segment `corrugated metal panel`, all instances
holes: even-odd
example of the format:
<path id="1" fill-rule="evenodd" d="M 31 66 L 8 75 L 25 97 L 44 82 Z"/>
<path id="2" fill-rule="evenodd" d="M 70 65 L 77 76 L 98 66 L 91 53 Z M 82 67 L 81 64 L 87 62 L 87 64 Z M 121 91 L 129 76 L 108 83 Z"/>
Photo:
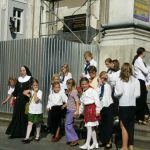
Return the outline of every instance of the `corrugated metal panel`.
<path id="1" fill-rule="evenodd" d="M 0 42 L 0 72 L 1 70 L 0 77 L 0 102 L 6 98 L 7 94 L 7 81 L 10 76 L 13 76 L 18 77 L 19 75 L 19 68 L 23 65 L 27 65 L 31 71 L 33 76 L 34 77 L 38 79 L 40 84 L 40 88 L 43 92 L 43 110 L 46 110 L 44 109 L 47 103 L 49 90 L 51 79 L 52 74 L 57 73 L 60 71 L 60 67 L 65 63 L 69 64 L 74 79 L 78 82 L 80 78 L 80 74 L 82 73 L 84 60 L 83 55 L 86 50 L 90 50 L 93 54 L 94 58 L 98 63 L 99 61 L 98 47 L 95 45 L 87 45 L 78 43 L 70 42 L 64 40 L 60 40 L 48 38 L 42 38 L 38 39 L 28 39 L 9 41 Z M 7 104 L 8 105 L 0 106 L 0 112 L 9 112 L 13 111 L 9 109 L 9 105 Z"/>

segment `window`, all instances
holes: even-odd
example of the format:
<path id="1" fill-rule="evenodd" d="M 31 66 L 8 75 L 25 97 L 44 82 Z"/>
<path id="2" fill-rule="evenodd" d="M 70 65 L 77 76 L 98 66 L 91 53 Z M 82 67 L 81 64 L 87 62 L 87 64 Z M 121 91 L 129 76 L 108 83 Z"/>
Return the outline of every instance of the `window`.
<path id="1" fill-rule="evenodd" d="M 22 27 L 23 23 L 22 25 L 23 19 L 23 10 L 16 8 L 14 8 L 13 12 L 13 16 L 15 27 L 15 32 L 20 33 L 24 32 L 23 31 L 23 25 Z"/>

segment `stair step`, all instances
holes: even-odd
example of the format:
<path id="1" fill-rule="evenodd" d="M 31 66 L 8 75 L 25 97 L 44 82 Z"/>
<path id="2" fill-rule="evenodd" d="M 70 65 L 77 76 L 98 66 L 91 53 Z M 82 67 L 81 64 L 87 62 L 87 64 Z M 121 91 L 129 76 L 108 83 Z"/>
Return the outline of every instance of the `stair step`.
<path id="1" fill-rule="evenodd" d="M 149 137 L 150 139 L 150 125 L 140 125 L 136 124 L 135 127 L 135 133 L 133 134 L 145 137 Z"/>
<path id="2" fill-rule="evenodd" d="M 144 149 L 150 149 L 150 138 L 148 137 L 135 135 L 134 138 L 134 145 L 139 148 L 144 148 L 142 149 L 146 148 Z"/>

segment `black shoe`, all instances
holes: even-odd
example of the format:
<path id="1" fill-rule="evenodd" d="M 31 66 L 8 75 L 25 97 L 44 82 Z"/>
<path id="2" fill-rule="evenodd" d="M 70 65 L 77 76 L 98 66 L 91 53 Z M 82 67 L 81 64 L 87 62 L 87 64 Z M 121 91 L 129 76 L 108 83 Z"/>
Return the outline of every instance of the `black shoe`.
<path id="1" fill-rule="evenodd" d="M 39 142 L 40 140 L 40 138 L 35 138 L 34 140 L 35 142 Z"/>
<path id="2" fill-rule="evenodd" d="M 112 148 L 112 144 L 106 144 L 105 149 L 111 149 Z"/>
<path id="3" fill-rule="evenodd" d="M 105 144 L 101 144 L 103 143 L 99 144 L 99 147 L 105 147 L 107 145 Z"/>
<path id="4" fill-rule="evenodd" d="M 30 142 L 30 140 L 29 139 L 25 139 L 21 141 L 24 143 L 22 144 L 29 144 Z"/>

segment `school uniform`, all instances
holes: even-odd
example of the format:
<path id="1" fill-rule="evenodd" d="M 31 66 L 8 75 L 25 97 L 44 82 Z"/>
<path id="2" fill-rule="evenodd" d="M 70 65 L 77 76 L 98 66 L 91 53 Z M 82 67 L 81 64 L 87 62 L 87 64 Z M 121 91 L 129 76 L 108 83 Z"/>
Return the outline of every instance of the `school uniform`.
<path id="1" fill-rule="evenodd" d="M 52 125 L 51 123 L 52 127 L 52 133 L 55 134 L 56 134 L 57 128 L 60 127 L 61 123 L 62 114 L 62 110 L 61 108 L 63 104 L 63 103 L 67 103 L 67 99 L 68 99 L 66 95 L 62 92 L 57 93 L 53 92 L 53 93 L 49 95 L 48 101 L 47 108 L 49 108 L 51 112 L 51 119 L 52 123 L 51 121 Z"/>
<path id="2" fill-rule="evenodd" d="M 66 90 L 67 88 L 67 83 L 66 85 L 67 80 L 71 79 L 72 78 L 72 74 L 69 72 L 68 71 L 67 75 L 61 76 L 60 79 L 62 86 L 61 84 L 62 90 Z"/>
<path id="3" fill-rule="evenodd" d="M 126 129 L 126 130 L 128 134 L 128 145 L 133 145 L 134 143 L 134 126 L 135 112 L 136 102 L 136 98 L 140 96 L 140 84 L 138 80 L 132 76 L 131 76 L 128 82 L 125 82 L 121 80 L 121 79 L 117 81 L 115 88 L 115 96 L 118 96 L 119 100 L 119 118 L 120 120 L 123 124 Z"/>
<path id="4" fill-rule="evenodd" d="M 112 97 L 114 104 L 113 102 L 114 112 L 114 116 L 118 116 L 118 108 L 119 102 L 117 97 L 114 97 L 114 88 L 116 84 L 116 83 L 119 79 L 120 74 L 120 70 L 119 70 L 115 72 L 111 70 L 110 70 L 108 74 L 108 82 L 111 86 L 112 90 Z"/>
<path id="5" fill-rule="evenodd" d="M 48 132 L 51 132 L 52 125 L 51 116 L 51 111 L 49 109 L 48 114 L 47 124 Z M 49 92 L 49 94 L 55 93 L 54 92 L 51 84 Z M 65 94 L 65 90 L 63 88 L 62 82 L 61 84 L 60 82 L 61 92 L 64 92 Z"/>
<path id="6" fill-rule="evenodd" d="M 78 140 L 78 136 L 76 132 L 75 131 L 74 127 L 73 126 L 74 118 L 74 114 L 76 111 L 76 101 L 79 100 L 78 93 L 76 90 L 72 90 L 74 91 L 70 91 L 72 92 L 68 94 L 67 107 L 66 119 L 65 124 L 66 140 L 67 142 L 71 142 L 76 141 Z"/>
<path id="7" fill-rule="evenodd" d="M 102 142 L 105 146 L 108 143 L 111 138 L 113 131 L 113 119 L 114 115 L 113 106 L 113 100 L 111 96 L 112 94 L 111 86 L 107 83 L 104 83 L 106 84 L 100 86 L 100 87 L 97 88 L 98 96 L 99 94 L 100 101 L 102 108 L 101 112 L 100 110 L 101 118 L 101 123 L 100 134 L 100 138 L 101 144 Z"/>
<path id="8" fill-rule="evenodd" d="M 43 119 L 42 102 L 42 91 L 40 90 L 38 90 L 37 95 L 38 99 L 39 97 L 39 101 L 40 102 L 36 103 L 33 96 L 34 92 L 32 89 L 31 94 L 30 103 L 29 101 L 30 105 L 29 103 L 29 108 L 28 121 L 29 121 L 33 123 L 42 123 Z"/>
<path id="9" fill-rule="evenodd" d="M 146 82 L 145 84 L 146 80 L 146 79 L 149 73 L 147 68 L 143 61 L 144 60 L 140 57 L 139 57 L 135 60 L 134 65 L 134 74 L 135 78 L 137 78 L 139 80 L 140 84 L 141 93 L 140 97 L 136 99 L 136 119 L 137 121 L 142 120 L 144 120 L 144 117 L 146 113 L 147 104 L 146 100 L 147 102 L 147 95 Z"/>
<path id="10" fill-rule="evenodd" d="M 97 62 L 93 59 L 91 59 L 91 61 L 87 63 L 88 62 L 85 62 L 84 67 L 84 72 L 82 73 L 83 77 L 87 77 L 89 80 L 90 77 L 88 72 L 88 68 L 91 66 L 95 66 L 97 69 Z"/>

